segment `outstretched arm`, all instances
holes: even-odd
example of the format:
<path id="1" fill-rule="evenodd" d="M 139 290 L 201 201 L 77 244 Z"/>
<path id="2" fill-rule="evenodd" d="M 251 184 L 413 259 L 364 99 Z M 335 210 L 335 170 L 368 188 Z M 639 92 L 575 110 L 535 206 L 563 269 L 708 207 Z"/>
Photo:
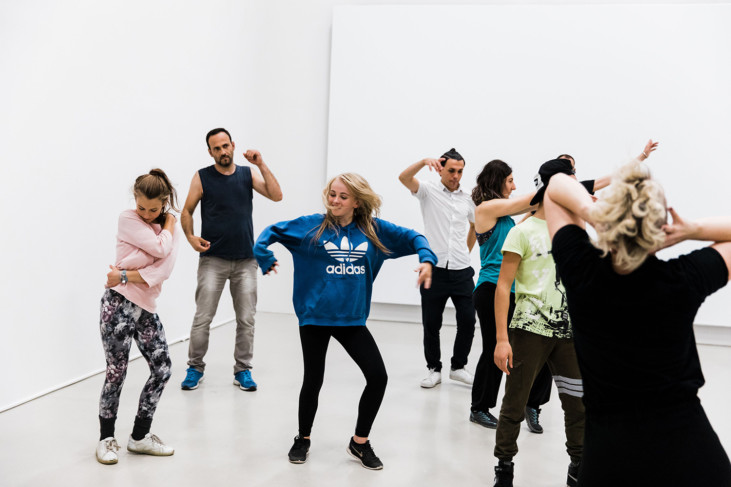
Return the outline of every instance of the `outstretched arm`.
<path id="1" fill-rule="evenodd" d="M 475 213 L 475 228 L 478 233 L 483 233 L 494 227 L 500 217 L 504 216 L 521 214 L 532 208 L 530 202 L 535 195 L 535 191 L 524 195 L 513 198 L 497 198 L 480 203 L 476 208 Z"/>
<path id="2" fill-rule="evenodd" d="M 437 159 L 431 158 L 426 158 L 407 167 L 399 176 L 400 182 L 409 189 L 412 193 L 416 193 L 419 188 L 419 183 L 415 176 L 423 167 L 427 166 L 430 170 L 434 170 L 440 175 L 442 168 L 441 162 L 444 158 Z"/>
<path id="3" fill-rule="evenodd" d="M 650 154 L 657 149 L 659 142 L 653 142 L 651 138 L 647 143 L 642 152 L 637 156 L 637 160 L 642 162 L 649 158 Z M 608 186 L 611 182 L 612 174 L 595 179 L 593 191 L 595 192 L 600 190 Z"/>
<path id="4" fill-rule="evenodd" d="M 261 176 L 252 171 L 252 186 L 255 191 L 269 199 L 276 202 L 282 200 L 283 196 L 279 183 L 264 161 L 259 151 L 253 150 L 248 150 L 243 154 L 247 161 L 258 168 L 261 174 Z"/>
<path id="5" fill-rule="evenodd" d="M 494 361 L 497 367 L 504 372 L 509 375 L 509 368 L 513 368 L 513 355 L 511 346 L 508 337 L 508 318 L 510 303 L 510 294 L 512 285 L 519 265 L 521 261 L 521 256 L 512 252 L 504 252 L 501 268 L 496 289 L 494 306 L 495 310 L 496 330 L 496 336 L 497 342 L 494 353 Z"/>

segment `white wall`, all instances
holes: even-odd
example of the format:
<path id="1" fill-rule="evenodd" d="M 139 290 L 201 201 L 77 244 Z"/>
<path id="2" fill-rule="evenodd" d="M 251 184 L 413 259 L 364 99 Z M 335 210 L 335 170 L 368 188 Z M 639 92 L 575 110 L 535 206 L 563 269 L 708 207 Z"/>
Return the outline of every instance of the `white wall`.
<path id="1" fill-rule="evenodd" d="M 384 197 L 383 218 L 424 231 L 418 202 L 396 179 L 400 171 L 424 157 L 437 157 L 454 145 L 467 160 L 461 187 L 469 193 L 483 164 L 496 157 L 512 164 L 519 195 L 534 190 L 532 178 L 541 163 L 567 151 L 576 158 L 579 178 L 590 179 L 606 175 L 640 152 L 650 137 L 660 141 L 660 148 L 648 162 L 666 189 L 668 200 L 680 214 L 692 218 L 713 214 L 726 207 L 727 183 L 731 178 L 731 147 L 722 143 L 731 128 L 731 70 L 730 43 L 731 5 L 605 5 L 337 6 L 333 23 L 328 172 L 335 174 L 356 167 Z M 373 301 L 419 305 L 419 294 L 413 290 L 415 257 L 386 265 L 374 287 Z M 731 298 L 730 287 L 715 294 L 699 311 L 698 323 L 731 326 L 726 304 Z M 425 169 L 417 175 L 420 179 L 438 181 L 438 175 Z M 474 268 L 480 268 L 478 251 L 472 253 Z M 661 253 L 671 257 L 676 248 Z"/>
<path id="2" fill-rule="evenodd" d="M 0 394 L 0 410 L 104 368 L 104 359 L 98 332 L 98 306 L 107 265 L 113 261 L 117 213 L 133 204 L 129 190 L 135 177 L 156 165 L 166 170 L 184 198 L 193 171 L 210 163 L 204 144 L 205 132 L 216 125 L 229 128 L 240 152 L 249 146 L 260 150 L 283 186 L 285 201 L 276 204 L 255 198 L 255 231 L 269 223 L 320 210 L 320 192 L 325 176 L 332 6 L 361 2 L 328 0 L 142 1 L 113 2 L 32 0 L 0 3 L 0 161 L 0 252 L 5 258 L 0 285 L 0 325 L 4 331 L 0 346 L 0 369 L 6 372 Z M 173 276 L 165 285 L 158 305 L 170 341 L 187 336 L 193 312 L 196 256 L 189 247 L 183 247 Z M 288 256 L 280 250 L 281 272 L 277 277 L 260 279 L 259 310 L 291 311 L 291 271 L 287 270 Z M 228 301 L 222 301 L 217 323 L 233 318 Z M 402 0 L 400 4 L 440 3 Z M 185 363 L 175 363 L 176 373 L 185 369 Z"/>

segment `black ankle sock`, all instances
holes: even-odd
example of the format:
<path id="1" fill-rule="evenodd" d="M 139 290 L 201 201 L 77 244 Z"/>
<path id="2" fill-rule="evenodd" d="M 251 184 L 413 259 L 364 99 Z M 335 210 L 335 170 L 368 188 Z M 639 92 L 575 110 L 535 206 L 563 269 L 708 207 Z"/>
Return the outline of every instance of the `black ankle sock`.
<path id="1" fill-rule="evenodd" d="M 99 415 L 100 427 L 100 441 L 106 438 L 110 437 L 114 437 L 116 417 L 110 418 L 104 418 Z"/>
<path id="2" fill-rule="evenodd" d="M 134 425 L 133 430 L 131 435 L 133 440 L 137 441 L 142 440 L 145 436 L 150 431 L 152 420 L 152 418 L 145 418 L 135 417 Z"/>

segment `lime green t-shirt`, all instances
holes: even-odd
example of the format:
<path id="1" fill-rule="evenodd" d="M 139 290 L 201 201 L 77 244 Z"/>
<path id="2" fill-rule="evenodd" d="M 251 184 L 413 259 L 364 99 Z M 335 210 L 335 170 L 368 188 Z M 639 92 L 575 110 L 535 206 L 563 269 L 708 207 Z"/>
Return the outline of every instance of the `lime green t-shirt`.
<path id="1" fill-rule="evenodd" d="M 510 327 L 521 329 L 543 336 L 566 339 L 572 338 L 572 333 L 566 300 L 565 290 L 557 275 L 555 263 L 551 253 L 551 244 L 546 221 L 533 217 L 512 228 L 506 237 L 501 253 L 510 252 L 520 255 L 521 259 L 515 279 L 516 304 Z"/>

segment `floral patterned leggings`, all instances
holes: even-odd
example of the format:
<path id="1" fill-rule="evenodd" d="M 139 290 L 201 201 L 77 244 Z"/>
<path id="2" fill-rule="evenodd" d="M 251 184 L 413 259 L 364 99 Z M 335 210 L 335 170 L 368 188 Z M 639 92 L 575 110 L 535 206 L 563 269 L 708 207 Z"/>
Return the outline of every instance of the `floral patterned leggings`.
<path id="1" fill-rule="evenodd" d="M 151 313 L 134 304 L 115 291 L 109 289 L 104 292 L 101 302 L 100 331 L 107 362 L 106 377 L 101 395 L 99 417 L 104 418 L 116 418 L 121 390 L 126 374 L 129 361 L 129 354 L 133 337 L 141 353 L 148 363 L 150 370 L 150 375 L 141 393 L 137 417 L 142 418 L 152 418 L 163 390 L 171 375 L 171 362 L 163 327 L 157 314 Z"/>

